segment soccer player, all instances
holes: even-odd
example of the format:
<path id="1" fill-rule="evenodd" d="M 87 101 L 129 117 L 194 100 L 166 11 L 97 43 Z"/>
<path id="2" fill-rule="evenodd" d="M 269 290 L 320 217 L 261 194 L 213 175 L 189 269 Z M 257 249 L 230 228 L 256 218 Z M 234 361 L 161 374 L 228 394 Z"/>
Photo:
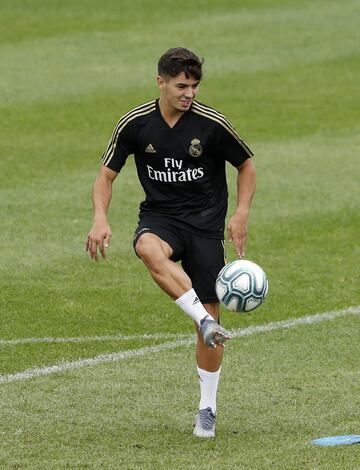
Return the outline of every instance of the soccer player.
<path id="1" fill-rule="evenodd" d="M 107 219 L 107 213 L 111 198 L 113 183 L 130 154 L 134 155 L 138 176 L 145 193 L 145 200 L 140 204 L 139 221 L 133 240 L 135 252 L 145 265 L 154 280 L 195 323 L 197 334 L 196 354 L 197 370 L 200 382 L 200 401 L 193 432 L 197 437 L 210 438 L 215 436 L 216 398 L 222 359 L 224 341 L 230 337 L 219 323 L 219 305 L 215 290 L 215 280 L 224 263 L 224 233 L 228 194 L 224 162 L 229 161 L 237 170 L 237 207 L 227 226 L 229 240 L 233 242 L 238 256 L 244 256 L 247 233 L 247 222 L 251 202 L 255 189 L 256 176 L 249 147 L 241 140 L 234 128 L 224 116 L 210 107 L 195 100 L 202 77 L 202 61 L 191 51 L 179 47 L 170 49 L 159 59 L 157 81 L 160 97 L 139 106 L 125 114 L 118 122 L 102 158 L 102 166 L 94 184 L 93 193 L 94 222 L 86 240 L 86 249 L 93 260 L 98 261 L 98 250 L 104 258 L 112 235 Z"/>

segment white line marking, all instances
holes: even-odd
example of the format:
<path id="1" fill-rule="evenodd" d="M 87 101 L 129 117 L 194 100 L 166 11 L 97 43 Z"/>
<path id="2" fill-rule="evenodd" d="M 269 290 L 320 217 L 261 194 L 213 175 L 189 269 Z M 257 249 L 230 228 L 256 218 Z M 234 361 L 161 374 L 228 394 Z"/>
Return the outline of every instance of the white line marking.
<path id="1" fill-rule="evenodd" d="M 61 362 L 52 366 L 29 369 L 17 373 L 0 376 L 0 384 L 29 379 L 56 373 L 79 369 L 83 367 L 96 365 L 98 364 L 119 361 L 134 357 L 138 357 L 163 351 L 175 349 L 181 346 L 185 347 L 194 343 L 194 334 L 188 337 L 180 340 L 142 348 L 122 351 L 115 353 L 99 355 L 93 358 L 81 359 L 70 361 Z M 259 333 L 282 329 L 288 329 L 293 328 L 299 325 L 310 325 L 316 323 L 350 315 L 360 315 L 360 305 L 337 311 L 332 311 L 314 315 L 310 315 L 294 319 L 276 322 L 235 330 L 231 332 L 233 338 L 248 336 Z"/>
<path id="2" fill-rule="evenodd" d="M 341 310 L 336 311 L 336 310 L 327 312 L 320 314 L 308 315 L 306 316 L 288 320 L 276 322 L 235 330 L 232 332 L 232 337 L 239 337 L 248 336 L 257 333 L 270 331 L 280 329 L 287 329 L 295 327 L 299 325 L 304 325 L 311 324 L 323 321 L 331 320 L 339 317 L 343 317 L 349 315 L 356 315 L 360 314 L 360 305 L 351 307 Z"/>
<path id="3" fill-rule="evenodd" d="M 124 335 L 120 334 L 116 335 L 87 336 L 73 337 L 42 337 L 36 338 L 37 337 L 9 339 L 0 339 L 0 346 L 9 346 L 25 344 L 48 343 L 72 343 L 95 342 L 122 341 L 151 340 L 164 340 L 174 338 L 189 337 L 189 334 L 165 333 L 153 333 L 155 334 Z"/>
<path id="4" fill-rule="evenodd" d="M 170 342 L 157 345 L 137 349 L 129 350 L 108 354 L 102 354 L 95 357 L 94 358 L 80 359 L 73 361 L 64 361 L 54 365 L 40 368 L 29 369 L 24 371 L 8 375 L 0 376 L 0 384 L 19 380 L 23 380 L 55 373 L 79 369 L 83 367 L 96 365 L 98 364 L 118 361 L 133 357 L 138 357 L 153 353 L 176 348 L 182 346 L 187 346 L 193 343 L 194 339 L 185 339 L 174 342 Z"/>

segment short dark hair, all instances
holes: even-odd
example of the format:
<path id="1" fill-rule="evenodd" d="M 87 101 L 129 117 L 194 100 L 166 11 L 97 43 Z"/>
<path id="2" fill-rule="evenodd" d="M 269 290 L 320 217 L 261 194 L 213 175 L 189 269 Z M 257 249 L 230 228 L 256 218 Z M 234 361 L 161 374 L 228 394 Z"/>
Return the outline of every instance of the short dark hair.
<path id="1" fill-rule="evenodd" d="M 175 47 L 177 48 L 172 48 L 163 54 L 158 63 L 158 74 L 164 76 L 176 77 L 183 72 L 188 79 L 191 76 L 200 81 L 202 77 L 202 65 L 205 60 L 199 58 L 196 54 L 189 50 L 181 47 Z"/>

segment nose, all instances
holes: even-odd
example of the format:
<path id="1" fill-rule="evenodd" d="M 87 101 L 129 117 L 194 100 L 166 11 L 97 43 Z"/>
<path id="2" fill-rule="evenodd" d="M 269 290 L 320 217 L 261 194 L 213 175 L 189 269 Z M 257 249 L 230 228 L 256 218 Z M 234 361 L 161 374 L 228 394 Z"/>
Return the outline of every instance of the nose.
<path id="1" fill-rule="evenodd" d="M 190 86 L 185 89 L 185 97 L 189 99 L 193 98 L 195 96 L 193 88 Z"/>

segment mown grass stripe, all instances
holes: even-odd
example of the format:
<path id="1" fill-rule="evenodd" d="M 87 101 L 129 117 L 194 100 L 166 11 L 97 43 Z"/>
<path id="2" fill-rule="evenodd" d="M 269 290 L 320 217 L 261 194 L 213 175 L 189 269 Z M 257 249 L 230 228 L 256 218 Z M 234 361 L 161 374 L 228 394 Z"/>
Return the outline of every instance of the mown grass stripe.
<path id="1" fill-rule="evenodd" d="M 175 349 L 181 346 L 185 347 L 194 343 L 194 335 L 187 335 L 190 337 L 174 341 L 152 346 L 118 352 L 107 354 L 102 354 L 92 358 L 79 359 L 74 361 L 65 361 L 51 366 L 29 369 L 17 373 L 0 376 L 0 383 L 7 383 L 21 380 L 25 380 L 37 377 L 79 369 L 84 367 L 97 365 L 102 363 L 115 362 L 135 357 L 140 357 L 146 355 L 163 351 Z M 295 319 L 276 322 L 235 330 L 231 333 L 233 338 L 248 336 L 258 333 L 267 332 L 282 329 L 289 329 L 301 325 L 308 325 L 349 315 L 356 315 L 360 314 L 360 305 L 336 311 L 337 310 L 326 312 L 321 314 L 309 315 Z"/>

